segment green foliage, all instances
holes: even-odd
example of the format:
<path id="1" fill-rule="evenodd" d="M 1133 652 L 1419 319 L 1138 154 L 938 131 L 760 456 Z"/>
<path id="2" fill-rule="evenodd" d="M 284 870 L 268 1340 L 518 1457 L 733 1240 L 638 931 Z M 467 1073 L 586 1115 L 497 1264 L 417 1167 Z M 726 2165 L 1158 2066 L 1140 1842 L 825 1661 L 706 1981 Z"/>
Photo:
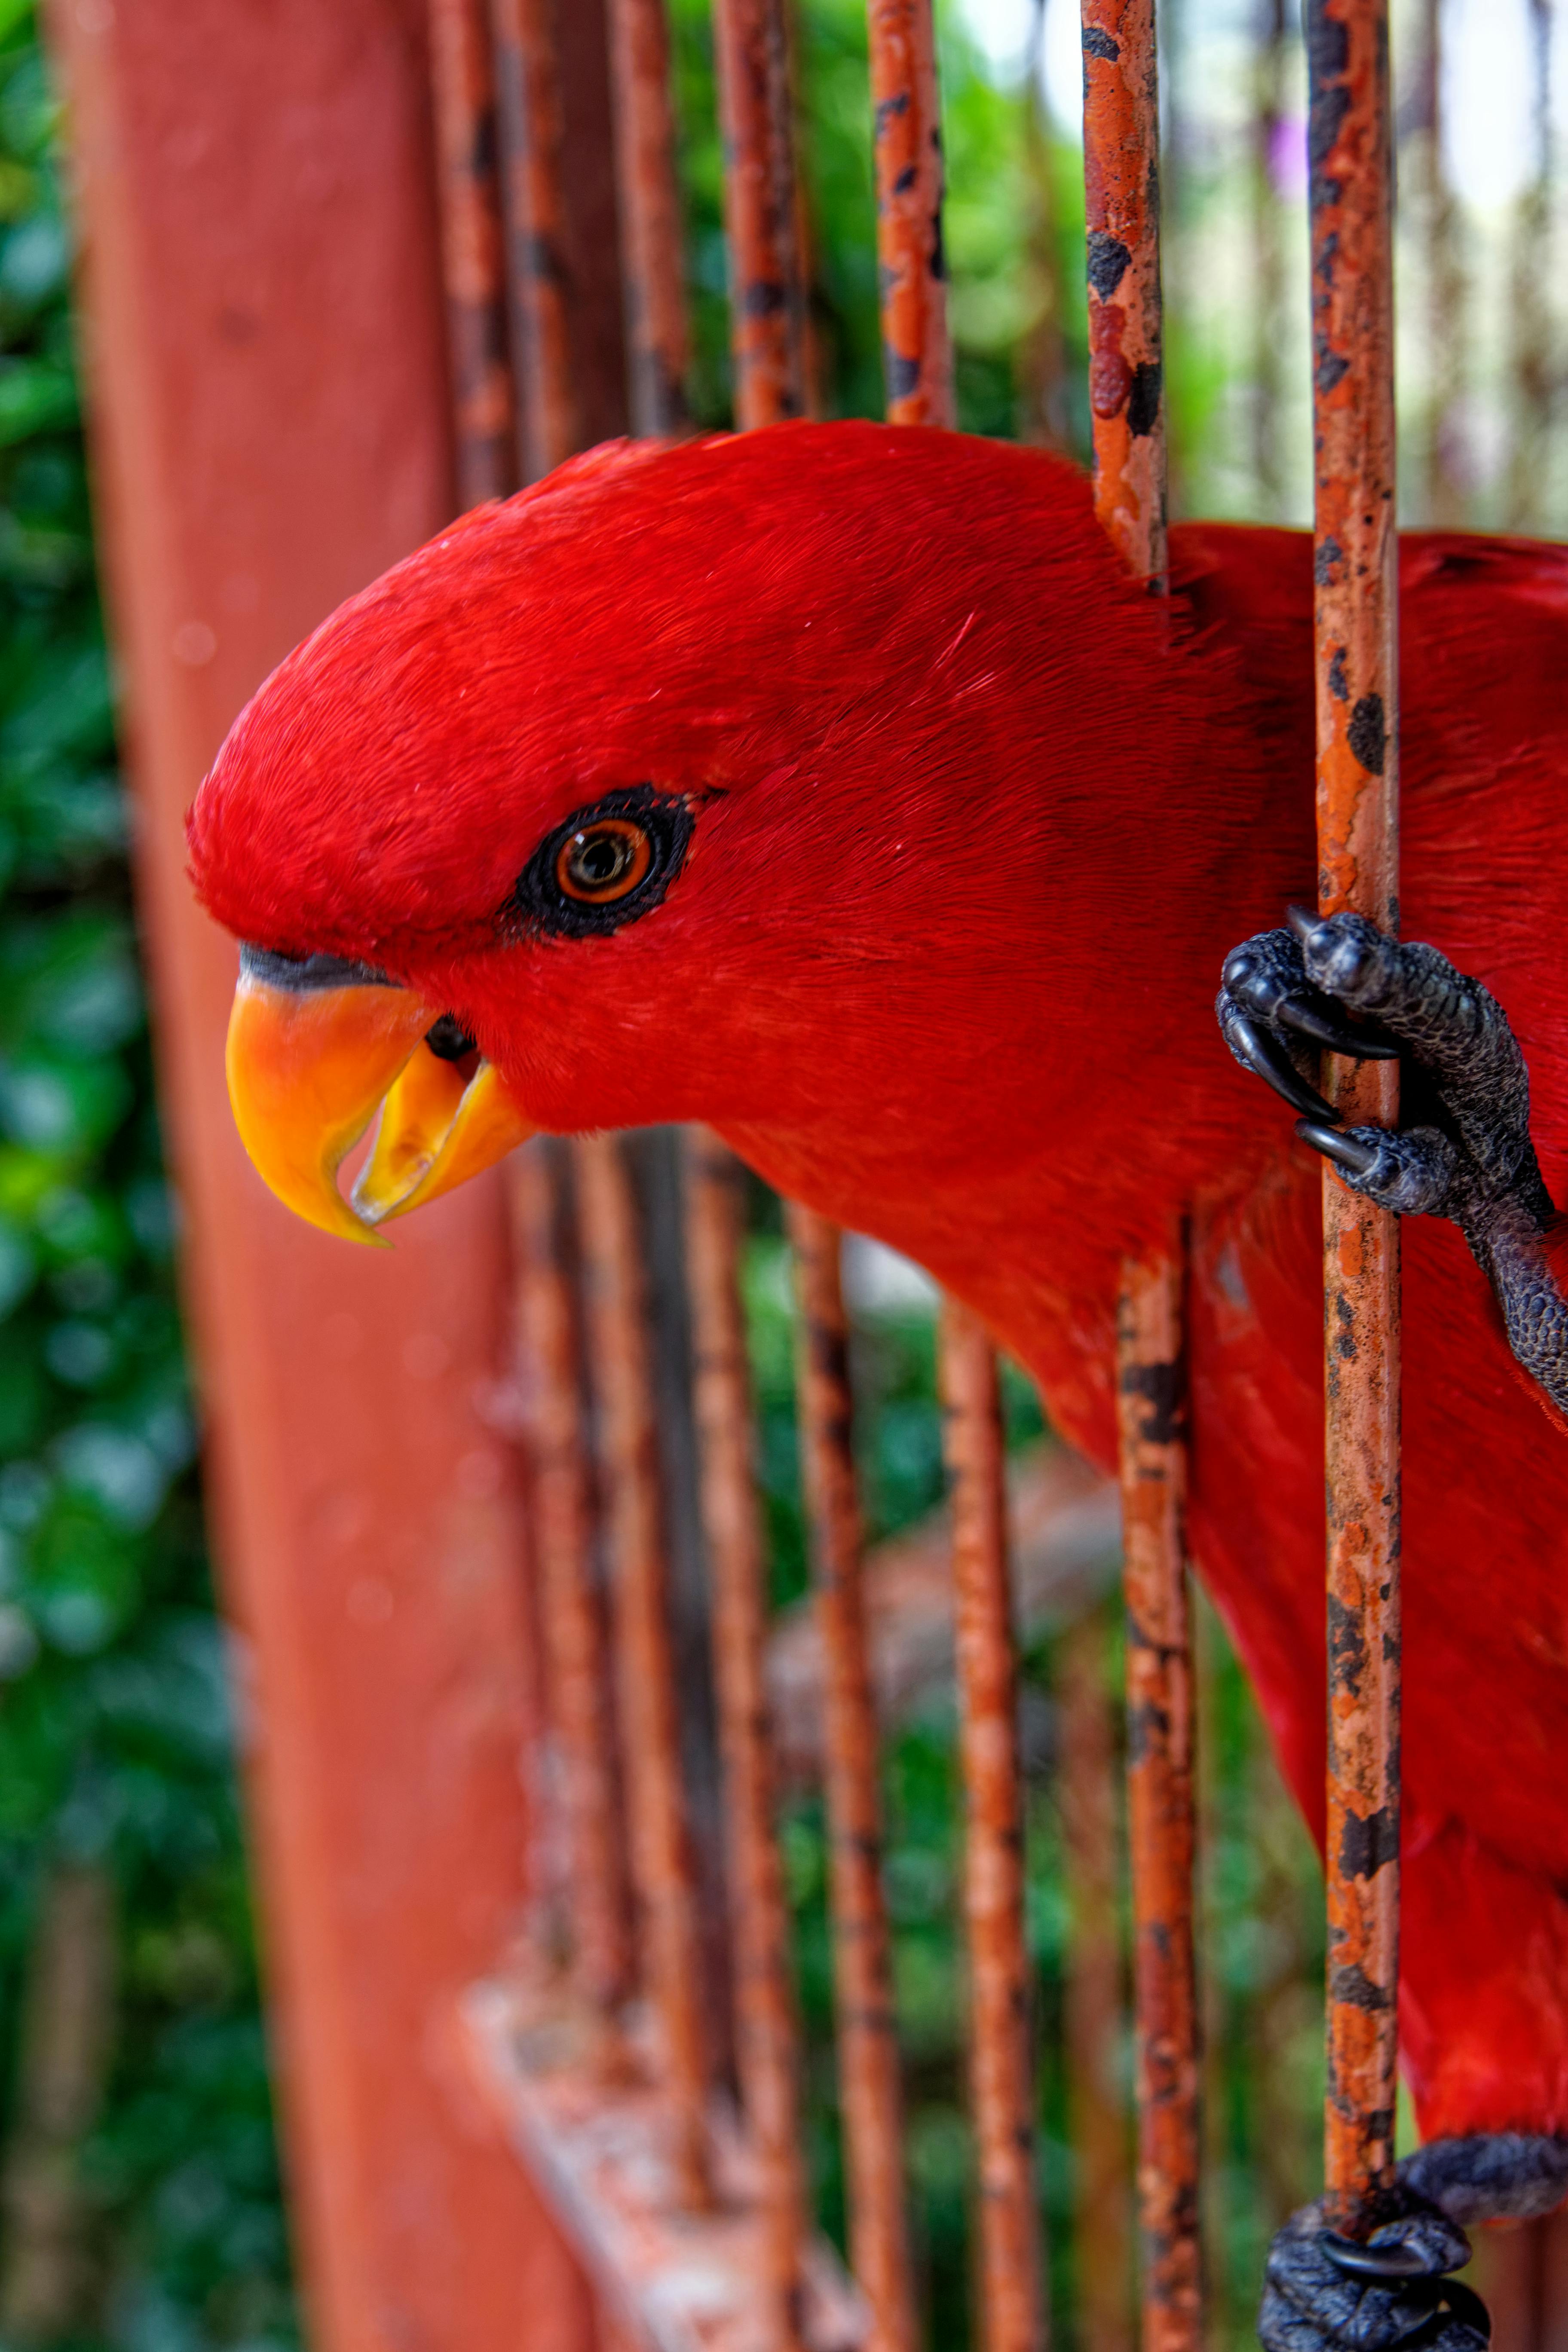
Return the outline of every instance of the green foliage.
<path id="1" fill-rule="evenodd" d="M 174 1208 L 163 1179 L 126 863 L 126 812 L 115 770 L 110 683 L 96 590 L 68 308 L 67 247 L 51 147 L 55 116 L 26 6 L 0 6 L 0 2000 L 1 2128 L 15 2136 L 26 1958 L 50 1872 L 66 1861 L 103 1868 L 116 1890 L 115 2036 L 105 2106 L 81 2156 L 97 2274 L 79 2316 L 83 2341 L 174 2351 L 290 2337 L 287 2273 L 237 1807 L 223 1638 L 212 1610 L 174 1279 Z"/>

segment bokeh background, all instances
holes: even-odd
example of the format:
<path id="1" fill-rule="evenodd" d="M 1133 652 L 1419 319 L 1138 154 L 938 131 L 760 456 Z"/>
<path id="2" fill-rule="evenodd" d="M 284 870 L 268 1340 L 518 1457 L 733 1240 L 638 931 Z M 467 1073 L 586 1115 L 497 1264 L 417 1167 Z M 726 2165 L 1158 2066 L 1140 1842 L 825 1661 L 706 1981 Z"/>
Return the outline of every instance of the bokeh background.
<path id="1" fill-rule="evenodd" d="M 202 1528 L 199 1428 L 175 1300 L 178 1212 L 163 1175 L 74 364 L 65 139 L 30 0 L 0 0 L 0 2342 L 157 2352 L 288 2347 L 297 2336 L 234 1757 L 244 1722 L 244 1663 L 216 1619 Z M 1405 519 L 1552 534 L 1568 530 L 1561 155 L 1568 109 L 1568 38 L 1545 0 L 1397 0 L 1394 32 L 1400 158 L 1399 345 Z M 1285 0 L 1164 0 L 1170 380 L 1175 511 L 1308 520 L 1302 49 Z M 1245 2344 L 1267 2235 L 1316 2184 L 1321 1927 L 1315 1863 L 1268 1759 L 1252 1702 L 1213 1618 L 1200 1611 L 1205 2062 L 1213 2341 Z M 1086 438 L 1076 0 L 972 0 L 942 11 L 952 305 L 963 425 L 1083 452 Z M 951 1706 L 938 1688 L 889 1741 L 889 1880 L 910 2103 L 911 2191 L 934 2341 L 954 2352 L 967 2340 L 970 2147 L 963 2112 Z M 1030 1929 L 1038 1969 L 1044 2168 L 1058 2342 L 1082 2341 L 1086 2304 L 1071 2246 L 1073 2030 L 1063 1994 L 1069 1900 L 1062 1805 L 1073 1741 L 1097 1722 L 1114 1741 L 1119 1638 L 1112 1604 L 1081 1600 L 1032 1634 L 1024 1712 L 1030 1783 Z M 828 413 L 881 412 L 862 0 L 799 0 L 799 70 L 813 259 L 815 369 Z M 862 1463 L 871 1534 L 889 1538 L 933 1508 L 942 1491 L 930 1297 L 898 1267 L 866 1259 L 855 1286 Z M 678 85 L 698 343 L 694 404 L 705 423 L 729 421 L 720 166 L 705 0 L 675 0 Z M 803 1590 L 785 1262 L 775 1204 L 758 1188 L 747 1277 L 778 1603 Z M 792 1798 L 784 1834 L 815 2067 L 811 2148 L 825 2222 L 839 2229 L 820 1809 L 808 1791 Z M 1038 1412 L 1016 1380 L 1008 1404 L 1016 1444 L 1038 1444 Z"/>

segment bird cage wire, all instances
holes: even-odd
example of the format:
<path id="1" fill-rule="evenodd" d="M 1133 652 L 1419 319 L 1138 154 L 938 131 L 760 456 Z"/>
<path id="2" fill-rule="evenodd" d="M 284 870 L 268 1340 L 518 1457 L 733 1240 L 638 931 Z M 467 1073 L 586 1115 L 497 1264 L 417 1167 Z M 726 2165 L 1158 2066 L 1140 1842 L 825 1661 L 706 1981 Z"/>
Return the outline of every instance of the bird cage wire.
<path id="1" fill-rule="evenodd" d="M 1216 2253 L 1230 2194 L 1217 2053 L 1237 2041 L 1237 2006 L 1194 1959 L 1194 1727 L 1235 1746 L 1235 1676 L 1206 1619 L 1194 1668 L 1184 1528 L 1183 1237 L 1124 1270 L 1118 1328 L 1126 1580 L 1130 1914 L 1113 1866 L 1120 1738 L 1102 1610 L 1084 1606 L 1057 1649 L 1056 1822 L 1070 1910 L 1061 1966 L 1060 2079 L 1036 2083 L 1025 1832 L 1040 1832 L 1020 1752 L 1018 1612 L 1009 1572 L 1004 1389 L 984 1333 L 951 1302 L 939 1309 L 940 1394 L 950 1504 L 972 2179 L 969 2287 L 943 2277 L 940 2250 L 910 2240 L 909 2063 L 900 2059 L 885 1840 L 885 1654 L 898 1649 L 896 1598 L 871 1625 L 841 1238 L 815 1213 L 790 1204 L 795 1408 L 815 1610 L 811 1699 L 826 1798 L 826 1937 L 837 2012 L 837 2070 L 806 2029 L 796 1981 L 821 1960 L 802 1931 L 800 1817 L 785 1801 L 748 1235 L 773 1213 L 714 1137 L 540 1140 L 510 1174 L 519 1396 L 531 1500 L 531 1597 L 541 1670 L 531 1778 L 536 1798 L 529 1949 L 471 2006 L 524 2146 L 609 2301 L 647 2341 L 910 2350 L 932 2323 L 990 2352 L 1034 2352 L 1065 2321 L 1074 2341 L 1109 2352 L 1131 2342 L 1134 2171 L 1142 2216 L 1141 2334 L 1149 2352 L 1185 2352 L 1205 2338 L 1202 2223 L 1210 2254 L 1211 2327 L 1228 2333 L 1251 2320 Z M 547 0 L 430 0 L 455 443 L 465 506 L 535 478 L 594 439 L 616 404 L 640 434 L 688 430 L 693 356 L 665 0 L 611 0 L 598 61 Z M 1289 515 L 1301 501 L 1287 453 L 1305 445 L 1307 256 L 1288 216 L 1304 60 L 1279 0 L 1237 46 L 1244 102 L 1198 134 L 1181 111 L 1184 76 L 1196 74 L 1187 16 L 1167 0 L 1082 0 L 1086 309 L 1063 294 L 1075 205 L 1037 95 L 1026 103 L 1035 317 L 1021 346 L 1023 428 L 1031 438 L 1091 442 L 1101 523 L 1133 573 L 1163 593 L 1169 375 L 1162 299 L 1160 40 L 1164 42 L 1165 276 L 1174 298 L 1173 367 L 1211 331 L 1200 289 L 1221 257 L 1256 288 L 1247 412 L 1205 457 L 1173 437 L 1178 493 Z M 1396 95 L 1377 79 L 1378 5 L 1340 0 L 1352 120 L 1381 131 L 1379 179 L 1313 235 L 1363 240 L 1359 264 L 1380 294 L 1382 338 L 1351 338 L 1346 393 L 1318 398 L 1320 541 L 1393 488 L 1392 255 L 1377 226 L 1401 139 L 1420 194 L 1401 216 L 1402 262 L 1419 292 L 1403 331 L 1434 362 L 1405 455 L 1415 505 L 1436 518 L 1538 512 L 1555 388 L 1551 320 L 1535 272 L 1516 288 L 1506 400 L 1513 452 L 1479 498 L 1477 389 L 1458 331 L 1472 247 L 1447 184 L 1442 116 L 1448 80 L 1436 0 L 1410 0 L 1397 31 L 1414 62 Z M 721 125 L 733 420 L 742 430 L 825 411 L 830 374 L 801 145 L 800 27 L 784 0 L 714 0 L 711 92 Z M 931 0 L 869 0 L 868 47 L 887 415 L 896 425 L 957 421 Z M 1392 1257 L 1377 1213 L 1356 1208 L 1362 1260 L 1381 1265 L 1346 1306 L 1382 1336 L 1369 1390 L 1331 1412 L 1331 1538 L 1335 1525 L 1398 1493 Z M 1331 2001 L 1331 2185 L 1351 2212 L 1392 2158 L 1393 2035 Z M 1319 640 L 1358 650 L 1358 693 L 1378 701 L 1392 741 L 1392 592 L 1320 587 Z M 1392 1988 L 1396 1866 L 1331 1893 L 1331 1936 Z M 1531 0 L 1534 155 L 1519 193 L 1523 216 L 1550 231 L 1551 12 Z M 1385 1694 L 1380 1747 L 1344 1762 L 1333 1803 L 1396 1819 L 1397 1687 Z M 1276 1794 L 1252 1769 L 1238 1830 L 1255 1865 L 1295 1895 Z M 1319 813 L 1330 864 L 1357 791 L 1326 708 Z M 1234 214 L 1194 200 L 1217 149 L 1244 142 L 1245 199 Z M 614 172 L 619 236 L 595 250 L 586 183 Z M 1311 1938 L 1284 1931 L 1289 1962 L 1242 2029 L 1256 2042 Z M 1398 1609 L 1384 1553 L 1345 1606 Z M 1236 1801 L 1206 1758 L 1202 1811 L 1218 1838 Z M 1325 1180 L 1331 1278 L 1348 1194 Z M 1037 10 L 1027 72 L 1037 94 L 1047 27 Z M 850 2259 L 847 2276 L 816 2221 L 825 2207 Z M 842 2122 L 826 2165 L 822 2083 Z M 620 307 L 623 347 L 606 361 L 607 299 Z M 583 93 L 607 68 L 608 115 Z"/>

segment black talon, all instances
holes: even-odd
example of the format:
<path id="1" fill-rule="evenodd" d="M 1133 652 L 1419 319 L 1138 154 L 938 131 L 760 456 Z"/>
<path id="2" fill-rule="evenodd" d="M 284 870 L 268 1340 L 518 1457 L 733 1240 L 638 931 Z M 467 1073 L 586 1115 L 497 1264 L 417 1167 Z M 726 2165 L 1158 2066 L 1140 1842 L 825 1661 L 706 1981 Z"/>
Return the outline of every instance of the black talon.
<path id="1" fill-rule="evenodd" d="M 1317 2242 L 1325 2255 L 1342 2273 L 1380 2280 L 1433 2276 L 1429 2263 L 1417 2246 L 1398 2242 L 1377 2246 L 1353 2241 L 1334 2231 L 1324 2230 Z"/>
<path id="2" fill-rule="evenodd" d="M 1492 2332 L 1490 2314 L 1481 2296 L 1461 2280 L 1445 2280 L 1444 2296 L 1453 2318 L 1474 2331 L 1483 2343 L 1489 2344 Z"/>
<path id="3" fill-rule="evenodd" d="M 1394 1043 L 1381 1041 L 1318 1009 L 1302 996 L 1285 996 L 1274 1009 L 1274 1018 L 1339 1054 L 1363 1060 L 1398 1059 L 1399 1048 Z"/>
<path id="4" fill-rule="evenodd" d="M 1370 1146 L 1335 1128 L 1321 1125 L 1312 1118 L 1303 1118 L 1297 1120 L 1296 1132 L 1299 1138 L 1351 1175 L 1363 1176 L 1369 1172 L 1378 1158 L 1378 1147 Z"/>
<path id="5" fill-rule="evenodd" d="M 1336 1115 L 1331 1106 L 1298 1073 L 1282 1045 L 1258 1024 L 1244 1016 L 1233 1014 L 1225 1024 L 1225 1034 L 1231 1049 L 1254 1073 L 1266 1080 L 1293 1108 L 1313 1119 L 1335 1120 Z"/>

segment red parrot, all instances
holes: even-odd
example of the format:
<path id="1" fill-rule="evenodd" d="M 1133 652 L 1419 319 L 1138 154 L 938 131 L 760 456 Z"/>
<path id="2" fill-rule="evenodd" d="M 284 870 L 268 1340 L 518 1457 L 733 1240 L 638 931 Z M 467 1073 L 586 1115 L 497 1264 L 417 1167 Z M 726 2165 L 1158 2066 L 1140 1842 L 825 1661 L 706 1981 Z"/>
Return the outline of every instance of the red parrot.
<path id="1" fill-rule="evenodd" d="M 1231 1045 L 1307 1111 L 1306 1137 L 1409 1218 L 1405 1230 L 1404 2063 L 1428 2147 L 1412 2162 L 1384 2272 L 1452 2266 L 1452 2221 L 1552 2205 L 1568 2189 L 1568 1449 L 1541 1395 L 1568 1403 L 1568 1345 L 1551 1205 L 1568 1180 L 1568 548 L 1446 535 L 1409 535 L 1401 551 L 1405 932 L 1436 947 L 1397 950 L 1366 925 L 1275 927 L 1314 889 L 1310 541 L 1287 531 L 1197 523 L 1174 530 L 1168 608 L 1123 578 L 1076 471 L 1044 455 L 952 435 L 845 423 L 591 452 L 513 499 L 472 513 L 342 607 L 282 664 L 236 723 L 190 814 L 192 874 L 205 906 L 247 944 L 230 1042 L 230 1084 L 246 1143 L 273 1186 L 319 1223 L 362 1237 L 537 1129 L 573 1130 L 703 1120 L 778 1188 L 923 1263 L 1037 1379 L 1055 1425 L 1100 1465 L 1114 1465 L 1114 1310 L 1121 1257 L 1190 1223 L 1191 1549 L 1256 1685 L 1289 1782 L 1321 1839 L 1324 1707 L 1319 1163 L 1215 1036 L 1215 990 Z M 1303 1049 L 1325 1035 L 1403 1053 L 1418 1122 L 1386 1148 L 1315 1118 Z M 1437 2292 L 1354 2278 L 1283 2237 L 1271 2262 L 1265 2337 L 1290 2345 L 1344 2340 L 1343 2296 Z M 353 1206 L 335 1189 L 336 1166 L 385 1098 L 377 1146 Z"/>

